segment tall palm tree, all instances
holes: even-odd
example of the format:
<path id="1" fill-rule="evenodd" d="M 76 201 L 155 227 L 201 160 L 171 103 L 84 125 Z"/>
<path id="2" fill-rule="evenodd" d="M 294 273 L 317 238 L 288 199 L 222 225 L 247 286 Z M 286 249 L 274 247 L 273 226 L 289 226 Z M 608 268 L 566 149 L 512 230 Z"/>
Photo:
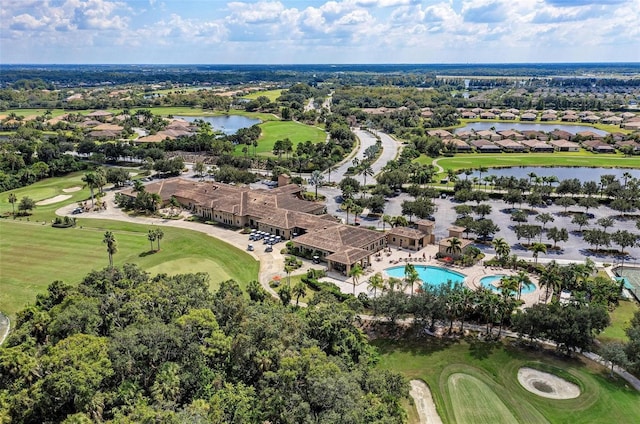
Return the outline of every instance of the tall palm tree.
<path id="1" fill-rule="evenodd" d="M 404 270 L 405 278 L 405 283 L 410 286 L 411 296 L 413 296 L 415 283 L 419 280 L 419 276 L 418 272 L 413 264 L 409 263 L 410 264 L 405 265 L 405 272 Z"/>
<path id="2" fill-rule="evenodd" d="M 315 198 L 317 201 L 318 195 L 318 188 L 320 185 L 321 187 L 324 182 L 324 177 L 321 172 L 322 171 L 316 170 L 314 170 L 311 175 L 309 179 L 309 183 L 313 186 L 315 187 Z"/>
<path id="3" fill-rule="evenodd" d="M 160 242 L 163 238 L 164 236 L 164 232 L 160 228 L 156 228 L 155 231 L 156 241 L 157 239 L 158 252 L 160 249 Z"/>
<path id="4" fill-rule="evenodd" d="M 90 190 L 91 199 L 92 205 L 92 209 L 94 206 L 94 189 L 97 188 L 98 184 L 98 177 L 95 172 L 88 172 L 82 177 L 82 181 L 86 183 L 86 184 Z"/>
<path id="5" fill-rule="evenodd" d="M 449 241 L 449 245 L 446 249 L 447 253 L 453 255 L 451 256 L 456 256 L 460 254 L 462 250 L 462 246 L 461 248 L 462 243 L 460 239 L 456 237 L 452 237 Z"/>
<path id="6" fill-rule="evenodd" d="M 515 278 L 518 283 L 518 300 L 519 298 L 520 300 L 523 287 L 529 288 L 533 286 L 534 286 L 534 284 L 531 280 L 528 275 L 525 271 L 519 271 Z"/>
<path id="7" fill-rule="evenodd" d="M 359 279 L 363 274 L 363 270 L 360 264 L 356 263 L 350 270 L 349 272 L 349 276 L 352 277 L 353 281 L 353 293 L 355 297 L 355 289 Z"/>
<path id="8" fill-rule="evenodd" d="M 17 201 L 17 197 L 14 193 L 10 193 L 8 197 L 8 202 L 12 204 L 12 213 L 14 220 L 15 218 L 15 204 Z"/>
<path id="9" fill-rule="evenodd" d="M 498 256 L 498 257 L 502 262 L 510 253 L 510 247 L 507 241 L 503 238 L 496 238 L 492 243 L 493 246 L 495 251 Z"/>
<path id="10" fill-rule="evenodd" d="M 147 237 L 150 242 L 151 250 L 152 252 L 153 250 L 153 242 L 157 239 L 155 230 L 151 230 L 151 228 L 148 232 L 148 236 Z"/>
<path id="11" fill-rule="evenodd" d="M 542 243 L 534 243 L 531 247 L 530 249 L 533 253 L 534 261 L 535 265 L 537 265 L 538 259 L 539 254 L 542 253 L 546 254 L 547 252 L 547 248 L 546 244 Z"/>
<path id="12" fill-rule="evenodd" d="M 113 266 L 113 256 L 117 251 L 117 243 L 113 233 L 110 231 L 106 231 L 104 235 L 103 241 L 107 246 L 107 250 L 109 258 L 109 266 L 112 270 Z"/>
<path id="13" fill-rule="evenodd" d="M 460 331 L 464 336 L 464 325 L 466 313 L 470 310 L 474 302 L 475 294 L 472 290 L 465 286 L 460 290 L 459 300 L 460 298 L 459 307 L 459 315 L 461 319 L 461 324 Z"/>
<path id="14" fill-rule="evenodd" d="M 374 311 L 374 316 L 377 315 L 377 301 L 378 303 L 377 294 L 377 289 L 384 289 L 385 284 L 383 276 L 380 272 L 377 272 L 367 280 L 369 283 L 367 287 L 368 290 L 373 290 L 374 295 L 372 300 Z"/>
<path id="15" fill-rule="evenodd" d="M 547 264 L 541 274 L 538 281 L 540 288 L 545 288 L 545 304 L 548 300 L 550 291 L 552 296 L 557 291 L 561 290 L 562 284 L 562 278 L 559 267 L 555 260 L 553 260 Z"/>
<path id="16" fill-rule="evenodd" d="M 290 286 L 290 275 L 293 270 L 293 267 L 288 265 L 285 265 L 284 269 L 287 275 L 287 285 Z"/>
<path id="17" fill-rule="evenodd" d="M 366 189 L 366 182 L 367 176 L 373 176 L 374 172 L 371 166 L 367 165 L 368 166 L 364 166 L 360 172 L 361 175 L 363 175 L 363 193 Z"/>
<path id="18" fill-rule="evenodd" d="M 369 284 L 367 288 L 369 290 L 373 290 L 374 294 L 374 298 L 377 297 L 377 290 L 380 289 L 382 290 L 384 286 L 384 279 L 381 273 L 380 272 L 376 272 L 375 274 L 371 276 L 368 280 Z"/>
<path id="19" fill-rule="evenodd" d="M 349 222 L 349 215 L 350 211 L 352 211 L 356 205 L 354 201 L 353 200 L 349 198 L 342 203 L 342 209 L 344 209 L 345 210 L 347 215 L 346 219 L 346 223 L 348 226 Z"/>
<path id="20" fill-rule="evenodd" d="M 392 226 L 392 218 L 390 215 L 384 214 L 382 218 L 383 227 L 383 231 L 385 231 L 386 225 L 386 224 L 390 224 L 388 225 Z"/>

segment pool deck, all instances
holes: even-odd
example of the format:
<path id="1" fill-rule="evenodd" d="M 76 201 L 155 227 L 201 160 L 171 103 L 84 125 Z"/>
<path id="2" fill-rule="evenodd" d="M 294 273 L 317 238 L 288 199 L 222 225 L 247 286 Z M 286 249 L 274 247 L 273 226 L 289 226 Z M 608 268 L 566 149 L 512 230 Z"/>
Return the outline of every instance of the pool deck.
<path id="1" fill-rule="evenodd" d="M 409 263 L 419 266 L 433 266 L 447 269 L 465 275 L 464 284 L 471 289 L 474 290 L 481 286 L 480 279 L 486 276 L 499 274 L 504 275 L 516 275 L 515 271 L 498 267 L 486 267 L 481 263 L 491 258 L 495 255 L 487 254 L 484 259 L 477 264 L 469 267 L 447 264 L 434 258 L 438 250 L 438 245 L 429 245 L 416 252 L 411 250 L 392 247 L 390 252 L 381 252 L 380 256 L 373 256 L 371 266 L 365 269 L 355 288 L 355 294 L 365 293 L 372 298 L 373 291 L 368 290 L 368 279 L 377 272 L 381 272 L 385 279 L 389 276 L 384 272 L 387 267 L 402 266 Z M 353 278 L 345 276 L 339 273 L 330 272 L 321 280 L 336 284 L 344 293 L 354 293 Z M 544 292 L 536 288 L 532 293 L 522 294 L 521 298 L 524 302 L 523 307 L 531 306 L 537 303 L 545 301 Z M 538 282 L 535 276 L 529 275 L 537 287 Z M 405 292 L 410 293 L 410 288 L 406 287 Z M 414 290 L 421 286 L 417 283 Z M 378 295 L 382 294 L 378 290 Z"/>

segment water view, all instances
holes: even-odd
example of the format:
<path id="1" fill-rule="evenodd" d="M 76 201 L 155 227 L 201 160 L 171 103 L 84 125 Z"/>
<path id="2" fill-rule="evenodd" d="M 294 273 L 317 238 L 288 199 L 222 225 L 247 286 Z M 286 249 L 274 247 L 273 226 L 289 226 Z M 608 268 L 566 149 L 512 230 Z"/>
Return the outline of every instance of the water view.
<path id="1" fill-rule="evenodd" d="M 463 282 L 466 276 L 463 274 L 443 268 L 433 266 L 415 265 L 415 268 L 418 273 L 420 279 L 426 284 L 433 286 L 437 286 L 445 284 L 449 281 L 454 283 Z M 404 279 L 405 275 L 405 266 L 397 266 L 395 267 L 388 268 L 384 270 L 388 276 L 397 278 Z"/>
<path id="2" fill-rule="evenodd" d="M 529 174 L 532 173 L 539 177 L 552 176 L 556 176 L 559 180 L 576 178 L 582 182 L 589 181 L 600 181 L 601 176 L 606 175 L 613 175 L 620 180 L 623 178 L 623 174 L 627 172 L 634 178 L 640 178 L 640 170 L 636 169 L 610 168 L 571 167 L 570 167 L 511 167 L 507 168 L 493 168 L 481 175 L 485 176 L 490 175 L 521 178 L 529 178 Z M 480 175 L 477 171 L 470 175 L 470 178 L 479 177 Z M 465 178 L 464 174 L 459 178 Z"/>
<path id="3" fill-rule="evenodd" d="M 562 130 L 574 134 L 585 131 L 590 131 L 599 135 L 606 136 L 608 132 L 594 128 L 594 127 L 583 125 L 546 124 L 538 123 L 506 122 L 473 122 L 455 130 L 455 133 L 474 130 L 477 131 L 494 129 L 497 131 L 509 130 L 522 131 L 532 130 L 537 131 L 541 131 L 547 133 L 556 130 Z"/>
<path id="4" fill-rule="evenodd" d="M 214 130 L 221 131 L 228 135 L 236 133 L 240 128 L 248 128 L 256 124 L 262 123 L 259 119 L 251 118 L 239 115 L 219 115 L 215 116 L 173 116 L 177 119 L 183 119 L 190 122 L 197 120 L 202 120 L 211 124 L 211 125 Z"/>

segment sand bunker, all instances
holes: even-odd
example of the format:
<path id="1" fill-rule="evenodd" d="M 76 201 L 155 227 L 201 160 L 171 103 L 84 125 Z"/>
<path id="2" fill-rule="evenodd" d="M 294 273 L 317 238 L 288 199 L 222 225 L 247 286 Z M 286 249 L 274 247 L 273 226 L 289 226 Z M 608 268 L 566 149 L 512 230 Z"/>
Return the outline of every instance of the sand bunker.
<path id="1" fill-rule="evenodd" d="M 62 190 L 63 192 L 68 193 L 76 192 L 81 190 L 83 188 L 79 186 L 74 186 L 76 187 L 67 188 Z"/>
<path id="2" fill-rule="evenodd" d="M 72 197 L 71 195 L 59 195 L 54 197 L 37 202 L 36 205 L 39 206 L 47 205 L 52 204 L 66 200 Z"/>
<path id="3" fill-rule="evenodd" d="M 442 424 L 442 420 L 438 414 L 429 388 L 422 380 L 411 380 L 410 383 L 410 392 L 409 392 L 413 399 L 420 419 L 420 423 L 431 424 Z"/>
<path id="4" fill-rule="evenodd" d="M 552 374 L 530 368 L 524 367 L 518 370 L 518 380 L 525 389 L 533 393 L 542 397 L 554 399 L 572 399 L 580 396 L 580 389 L 578 386 Z"/>

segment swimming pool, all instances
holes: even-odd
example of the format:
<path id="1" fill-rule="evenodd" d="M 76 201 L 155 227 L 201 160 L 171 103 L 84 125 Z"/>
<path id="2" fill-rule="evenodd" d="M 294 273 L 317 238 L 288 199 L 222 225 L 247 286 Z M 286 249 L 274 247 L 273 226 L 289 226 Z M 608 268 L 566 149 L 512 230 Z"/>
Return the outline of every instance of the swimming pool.
<path id="1" fill-rule="evenodd" d="M 507 275 L 490 275 L 481 278 L 480 283 L 483 287 L 488 288 L 495 292 L 500 292 L 498 287 L 500 284 L 499 280 Z M 533 285 L 528 287 L 523 285 L 522 289 L 521 294 L 528 294 L 534 292 L 537 286 Z"/>
<path id="2" fill-rule="evenodd" d="M 439 286 L 445 284 L 449 281 L 456 283 L 463 282 L 466 277 L 465 275 L 460 273 L 443 268 L 433 266 L 415 265 L 415 268 L 419 275 L 419 278 L 426 284 L 433 286 Z M 405 266 L 395 266 L 397 267 L 386 268 L 385 271 L 388 276 L 403 279 L 405 276 Z"/>

